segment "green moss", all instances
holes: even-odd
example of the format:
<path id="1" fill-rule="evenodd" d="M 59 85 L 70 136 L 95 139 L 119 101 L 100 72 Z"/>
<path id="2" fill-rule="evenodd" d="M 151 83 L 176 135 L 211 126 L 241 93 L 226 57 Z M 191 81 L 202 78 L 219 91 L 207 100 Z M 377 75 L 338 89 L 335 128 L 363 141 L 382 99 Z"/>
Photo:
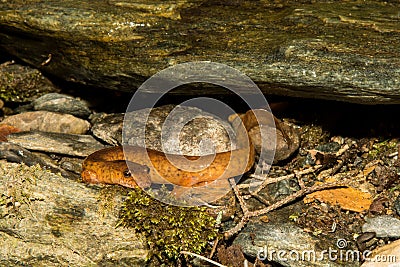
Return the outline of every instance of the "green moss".
<path id="1" fill-rule="evenodd" d="M 373 144 L 372 148 L 369 152 L 369 157 L 373 159 L 378 158 L 380 158 L 383 153 L 391 153 L 396 152 L 397 147 L 398 143 L 394 140 L 386 140 Z"/>
<path id="2" fill-rule="evenodd" d="M 136 232 L 140 233 L 144 235 L 151 250 L 153 255 L 163 262 L 176 260 L 179 256 L 180 251 L 188 251 L 200 254 L 204 251 L 207 246 L 208 242 L 216 238 L 217 234 L 217 230 L 215 227 L 215 219 L 208 214 L 203 207 L 181 207 L 164 204 L 158 201 L 139 189 L 131 191 L 128 195 L 121 210 L 119 225 L 134 228 Z"/>

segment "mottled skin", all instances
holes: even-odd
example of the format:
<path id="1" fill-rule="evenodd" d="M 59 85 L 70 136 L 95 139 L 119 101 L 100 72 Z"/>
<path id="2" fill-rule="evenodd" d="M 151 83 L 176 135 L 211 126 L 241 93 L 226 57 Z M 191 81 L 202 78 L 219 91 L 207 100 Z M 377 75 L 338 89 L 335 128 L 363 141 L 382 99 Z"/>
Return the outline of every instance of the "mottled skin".
<path id="1" fill-rule="evenodd" d="M 170 183 L 181 186 L 188 187 L 203 185 L 214 181 L 219 178 L 225 179 L 240 175 L 250 170 L 254 163 L 255 159 L 255 151 L 253 146 L 247 135 L 241 126 L 242 131 L 237 130 L 237 144 L 245 144 L 245 147 L 230 151 L 218 153 L 214 155 L 201 156 L 201 163 L 196 161 L 200 157 L 196 156 L 167 155 L 158 151 L 135 146 L 121 146 L 103 149 L 95 152 L 87 157 L 84 161 L 82 175 L 83 181 L 90 183 L 96 183 L 117 184 L 128 187 L 136 187 L 137 183 L 135 181 L 139 182 L 141 187 L 146 187 L 153 183 L 163 184 Z M 274 125 L 274 120 L 272 115 L 266 110 L 253 110 L 248 112 L 241 118 L 245 128 L 248 132 L 252 128 L 259 125 Z M 210 163 L 207 168 L 204 162 Z M 130 172 L 127 167 L 128 163 L 130 166 Z M 182 166 L 179 168 L 174 165 Z M 192 161 L 188 164 L 188 160 Z M 126 157 L 124 155 L 124 148 Z"/>

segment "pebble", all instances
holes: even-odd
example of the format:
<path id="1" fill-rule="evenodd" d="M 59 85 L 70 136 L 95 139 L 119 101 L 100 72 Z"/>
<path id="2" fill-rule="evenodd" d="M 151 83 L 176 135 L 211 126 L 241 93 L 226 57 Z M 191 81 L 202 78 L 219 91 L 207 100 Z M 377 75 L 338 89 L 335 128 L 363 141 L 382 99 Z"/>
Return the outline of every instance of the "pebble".
<path id="1" fill-rule="evenodd" d="M 280 124 L 280 129 L 276 128 L 276 129 L 269 127 L 265 125 L 253 127 L 249 132 L 249 135 L 256 149 L 257 153 L 260 153 L 262 147 L 266 151 L 275 150 L 274 159 L 274 163 L 287 159 L 289 157 L 299 149 L 300 143 L 300 135 L 299 131 L 296 126 L 287 122 L 283 121 Z M 276 134 L 276 143 L 270 142 L 268 136 L 271 136 L 272 134 Z M 262 132 L 263 136 L 267 137 L 262 142 L 260 131 Z M 281 132 L 284 131 L 285 135 Z"/>
<path id="2" fill-rule="evenodd" d="M 54 132 L 72 134 L 85 134 L 89 130 L 90 124 L 88 121 L 78 118 L 72 115 L 66 114 L 62 114 L 46 111 L 33 111 L 14 115 L 7 117 L 0 124 L 7 124 L 15 127 L 22 131 L 38 130 L 41 131 Z"/>
<path id="3" fill-rule="evenodd" d="M 32 101 L 33 106 L 34 110 L 41 110 L 61 113 L 68 114 L 83 118 L 87 118 L 91 113 L 85 102 L 76 98 L 67 95 L 56 93 L 50 93 L 42 96 Z"/>
<path id="4" fill-rule="evenodd" d="M 377 237 L 388 237 L 399 238 L 400 236 L 400 220 L 396 218 L 386 215 L 381 215 L 383 216 L 372 217 L 374 218 L 367 217 L 365 218 L 366 222 L 362 227 L 362 232 L 375 232 Z"/>
<path id="5" fill-rule="evenodd" d="M 50 153 L 54 153 L 73 156 L 85 157 L 94 152 L 105 147 L 91 135 L 83 135 L 71 134 L 57 133 L 34 131 L 29 132 L 23 132 L 15 133 L 8 135 L 8 139 L 10 143 L 17 144 L 25 148 L 30 150 L 41 151 Z"/>

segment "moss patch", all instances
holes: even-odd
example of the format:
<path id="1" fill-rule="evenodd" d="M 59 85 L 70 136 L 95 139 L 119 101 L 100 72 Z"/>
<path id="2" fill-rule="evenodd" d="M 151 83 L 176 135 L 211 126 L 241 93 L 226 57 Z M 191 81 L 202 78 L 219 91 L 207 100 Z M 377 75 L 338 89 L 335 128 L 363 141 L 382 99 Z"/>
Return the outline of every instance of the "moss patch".
<path id="1" fill-rule="evenodd" d="M 173 261 L 178 259 L 180 251 L 188 251 L 200 254 L 204 251 L 207 246 L 208 242 L 216 238 L 217 234 L 217 230 L 215 226 L 215 219 L 208 214 L 203 207 L 181 207 L 164 204 L 158 201 L 139 189 L 131 191 L 128 195 L 121 210 L 119 225 L 133 228 L 139 233 L 144 235 L 151 250 L 153 255 L 161 261 Z"/>

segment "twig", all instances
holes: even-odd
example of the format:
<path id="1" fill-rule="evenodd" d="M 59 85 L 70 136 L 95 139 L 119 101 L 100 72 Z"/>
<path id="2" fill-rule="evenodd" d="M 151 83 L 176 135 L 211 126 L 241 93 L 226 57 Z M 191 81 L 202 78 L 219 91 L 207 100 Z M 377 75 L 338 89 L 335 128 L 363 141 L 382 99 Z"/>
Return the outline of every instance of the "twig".
<path id="1" fill-rule="evenodd" d="M 279 208 L 293 201 L 298 198 L 306 195 L 313 192 L 341 186 L 345 186 L 345 182 L 341 181 L 337 181 L 339 182 L 328 183 L 320 185 L 315 185 L 308 188 L 303 188 L 291 195 L 286 197 L 283 199 L 265 208 L 259 210 L 253 211 L 249 211 L 245 212 L 241 220 L 236 226 L 225 232 L 224 237 L 228 238 L 234 235 L 240 231 L 245 225 L 251 217 L 254 217 L 262 215 Z M 240 202 L 241 195 L 236 195 Z M 247 210 L 247 205 L 246 208 Z"/>
<path id="2" fill-rule="evenodd" d="M 212 258 L 216 250 L 217 246 L 219 242 L 219 237 L 216 237 L 216 238 L 213 245 L 212 249 L 210 253 L 209 258 Z"/>
<path id="3" fill-rule="evenodd" d="M 230 178 L 229 181 L 238 200 L 244 214 L 249 212 L 246 204 L 237 187 L 234 179 L 232 178 Z"/>
<path id="4" fill-rule="evenodd" d="M 258 175 L 254 174 L 250 175 L 251 177 L 256 178 L 263 180 L 262 184 L 255 190 L 251 193 L 253 194 L 257 194 L 259 192 L 269 184 L 278 182 L 283 180 L 290 179 L 314 172 L 323 166 L 321 165 L 315 165 L 315 166 L 308 168 L 304 170 L 298 171 L 292 174 L 282 176 L 275 178 L 269 178 L 265 176 L 267 175 Z"/>
<path id="5" fill-rule="evenodd" d="M 253 194 L 245 196 L 244 195 L 244 199 L 246 196 L 246 199 L 249 199 L 250 197 L 254 197 L 259 201 L 265 205 L 269 205 L 271 204 L 270 201 L 269 201 L 260 195 L 258 194 Z"/>
<path id="6" fill-rule="evenodd" d="M 201 259 L 215 265 L 215 266 L 222 267 L 228 267 L 219 263 L 209 259 L 203 256 L 199 255 L 198 254 L 186 251 L 180 251 L 181 254 L 184 254 L 199 258 L 200 259 Z"/>
<path id="7" fill-rule="evenodd" d="M 331 175 L 335 175 L 343 166 L 346 160 L 347 159 L 341 159 L 337 165 L 336 166 L 332 168 Z M 335 153 L 335 155 L 337 158 L 344 154 L 350 147 L 350 146 L 346 144 L 346 145 L 343 146 L 339 151 Z"/>
<path id="8" fill-rule="evenodd" d="M 265 208 L 254 211 L 249 211 L 243 197 L 240 193 L 238 188 L 249 188 L 251 184 L 241 185 L 237 186 L 231 178 L 229 181 L 238 200 L 243 212 L 243 216 L 238 224 L 224 233 L 224 238 L 229 238 L 239 232 L 244 227 L 251 217 L 256 217 L 277 209 L 299 198 L 316 191 L 326 190 L 331 188 L 345 186 L 349 183 L 345 180 L 337 180 L 334 182 L 314 185 L 310 187 L 306 187 L 301 177 L 304 175 L 314 172 L 322 167 L 322 165 L 317 165 L 300 171 L 296 171 L 292 174 L 287 175 L 274 178 L 269 178 L 264 175 L 251 175 L 251 177 L 260 179 L 262 181 L 261 185 L 251 192 L 250 191 L 251 196 L 255 197 L 265 204 L 269 202 L 257 194 L 269 184 L 296 177 L 300 186 L 300 190 Z M 337 157 L 341 155 L 351 147 L 346 144 L 336 153 Z M 335 169 L 332 167 L 331 172 Z M 332 178 L 336 176 L 335 174 Z"/>

